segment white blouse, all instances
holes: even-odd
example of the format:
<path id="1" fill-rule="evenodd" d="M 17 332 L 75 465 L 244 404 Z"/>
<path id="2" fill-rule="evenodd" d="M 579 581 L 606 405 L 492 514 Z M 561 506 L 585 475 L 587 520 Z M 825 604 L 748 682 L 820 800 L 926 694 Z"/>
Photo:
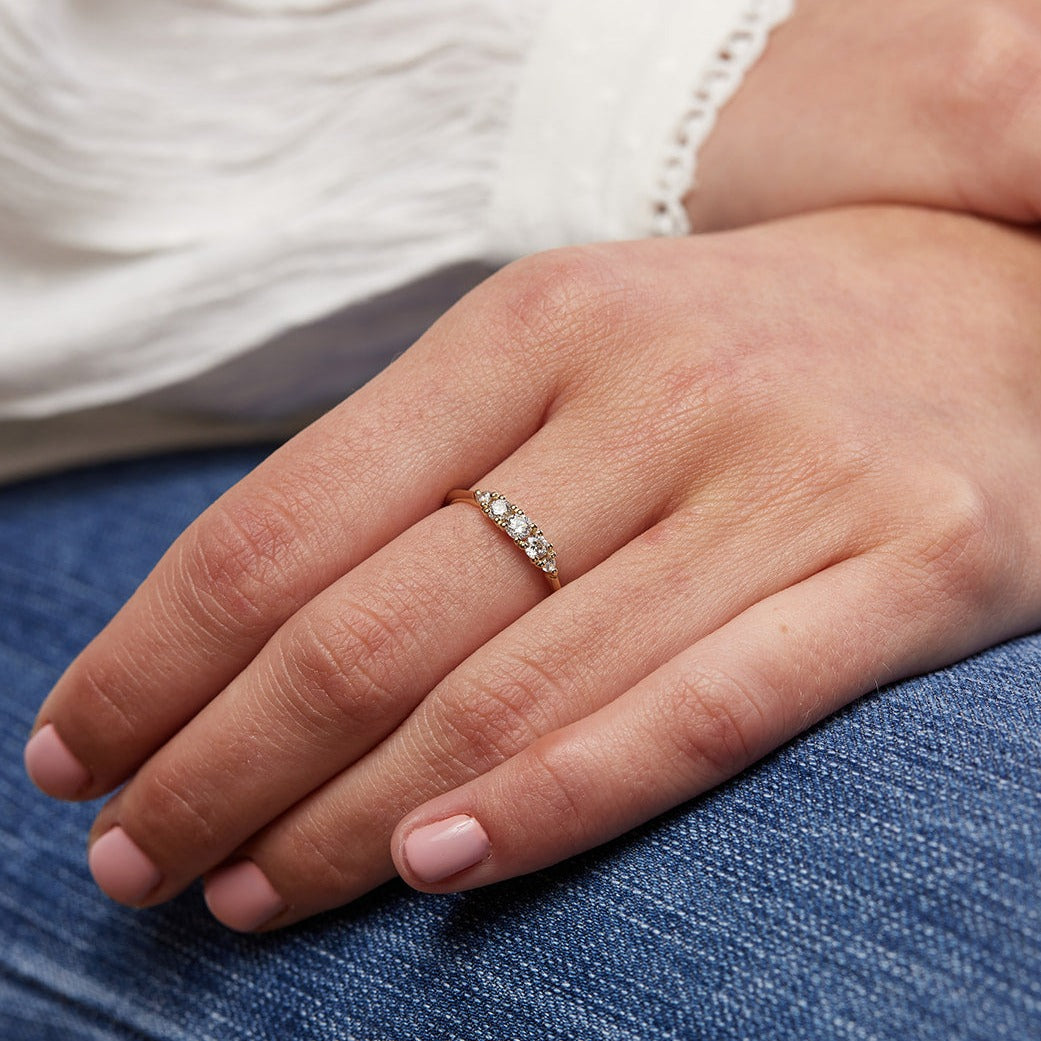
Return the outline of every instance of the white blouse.
<path id="1" fill-rule="evenodd" d="M 0 446 L 11 470 L 12 429 L 27 437 L 42 418 L 131 401 L 147 411 L 188 412 L 230 422 L 282 419 L 322 409 L 351 391 L 406 346 L 432 318 L 495 265 L 529 252 L 569 243 L 689 232 L 681 200 L 694 182 L 694 157 L 720 110 L 792 6 L 791 0 L 59 0 L 0 0 Z"/>

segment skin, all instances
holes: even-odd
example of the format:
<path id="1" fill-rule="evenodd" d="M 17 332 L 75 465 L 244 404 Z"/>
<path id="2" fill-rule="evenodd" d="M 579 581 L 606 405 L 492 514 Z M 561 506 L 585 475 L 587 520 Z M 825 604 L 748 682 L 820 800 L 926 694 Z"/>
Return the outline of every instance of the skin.
<path id="1" fill-rule="evenodd" d="M 686 199 L 694 229 L 718 230 L 832 206 L 886 201 L 949 209 L 1027 224 L 1041 222 L 1041 6 L 1034 0 L 887 0 L 885 7 L 846 0 L 797 0 L 794 15 L 774 31 L 765 55 L 753 66 L 698 154 L 698 188 Z"/>
<path id="2" fill-rule="evenodd" d="M 219 864 L 245 855 L 258 864 L 289 906 L 268 929 L 347 902 L 394 875 L 425 891 L 463 890 L 540 868 L 604 841 L 720 782 L 859 694 L 909 674 L 940 666 L 1041 622 L 1039 506 L 1041 315 L 1041 250 L 1034 235 L 962 216 L 886 207 L 835 211 L 704 238 L 611 244 L 546 253 L 511 265 L 469 295 L 391 366 L 229 491 L 179 539 L 127 605 L 66 672 L 41 710 L 95 777 L 81 797 L 95 797 L 134 775 L 97 816 L 92 842 L 117 822 L 161 869 L 163 879 L 143 904 L 161 903 Z M 557 548 L 565 587 L 549 596 L 541 575 L 471 506 L 437 507 L 453 485 L 503 489 L 544 526 Z M 409 829 L 462 812 L 478 818 L 492 842 L 489 857 L 435 886 L 418 881 L 401 854 Z"/>
<path id="3" fill-rule="evenodd" d="M 700 156 L 698 189 L 687 201 L 697 229 L 743 229 L 684 241 L 622 243 L 555 251 L 512 264 L 469 295 L 380 375 L 266 461 L 188 528 L 121 612 L 70 666 L 42 707 L 34 732 L 50 722 L 93 777 L 76 798 L 96 798 L 128 782 L 100 811 L 90 842 L 118 823 L 159 867 L 163 879 L 142 904 L 158 904 L 222 864 L 252 858 L 289 906 L 263 928 L 277 928 L 353 899 L 396 874 L 425 892 L 459 891 L 544 867 L 604 841 L 717 784 L 858 695 L 1041 625 L 1041 590 L 1027 579 L 1039 568 L 1041 248 L 1036 235 L 941 208 L 1030 223 L 1039 206 L 1036 4 L 900 0 L 884 20 L 864 5 L 804 0 L 727 109 Z M 453 486 L 501 489 L 544 527 L 557 549 L 564 588 L 549 596 L 543 578 L 470 506 L 438 507 Z M 492 840 L 489 857 L 434 886 L 413 875 L 401 849 L 412 828 L 461 813 L 474 815 Z M 881 92 L 876 71 L 883 52 L 893 77 Z"/>

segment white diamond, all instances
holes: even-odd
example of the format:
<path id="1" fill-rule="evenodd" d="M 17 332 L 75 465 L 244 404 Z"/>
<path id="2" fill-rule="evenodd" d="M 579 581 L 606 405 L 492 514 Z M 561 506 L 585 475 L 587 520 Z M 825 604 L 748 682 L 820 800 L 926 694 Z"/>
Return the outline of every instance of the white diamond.
<path id="1" fill-rule="evenodd" d="M 531 526 L 530 520 L 521 512 L 510 517 L 505 526 L 509 534 L 515 538 L 520 539 L 525 538 L 529 533 Z"/>
<path id="2" fill-rule="evenodd" d="M 555 559 L 551 557 L 543 561 L 541 564 L 542 569 L 547 572 L 553 572 L 557 571 Z"/>
<path id="3" fill-rule="evenodd" d="M 535 560 L 545 555 L 551 549 L 549 544 L 542 536 L 532 536 L 523 547 L 530 559 Z"/>
<path id="4" fill-rule="evenodd" d="M 486 506 L 492 499 L 492 493 L 487 491 L 475 491 L 475 497 L 482 506 Z"/>
<path id="5" fill-rule="evenodd" d="M 509 513 L 510 505 L 505 499 L 497 498 L 491 502 L 489 509 L 490 514 L 497 519 L 501 519 Z"/>

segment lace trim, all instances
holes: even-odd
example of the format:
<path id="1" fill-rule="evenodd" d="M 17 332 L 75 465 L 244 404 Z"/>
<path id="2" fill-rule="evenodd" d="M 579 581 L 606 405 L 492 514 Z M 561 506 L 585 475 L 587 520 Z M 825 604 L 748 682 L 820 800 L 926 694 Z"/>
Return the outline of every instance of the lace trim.
<path id="1" fill-rule="evenodd" d="M 654 233 L 665 236 L 682 236 L 690 234 L 692 230 L 682 199 L 695 184 L 697 154 L 715 125 L 720 110 L 738 89 L 746 74 L 762 54 L 772 30 L 791 15 L 793 0 L 751 0 L 736 27 L 715 53 L 693 91 L 689 108 L 684 112 L 673 136 L 667 146 L 655 191 L 652 200 Z"/>

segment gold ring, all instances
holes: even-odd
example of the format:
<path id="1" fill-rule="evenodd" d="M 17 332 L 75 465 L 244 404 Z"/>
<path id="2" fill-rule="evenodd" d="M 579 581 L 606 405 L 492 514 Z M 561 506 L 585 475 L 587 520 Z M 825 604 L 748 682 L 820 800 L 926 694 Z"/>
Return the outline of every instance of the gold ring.
<path id="1" fill-rule="evenodd" d="M 523 511 L 500 493 L 490 491 L 456 488 L 449 492 L 444 501 L 445 506 L 455 502 L 467 502 L 472 504 L 509 536 L 514 543 L 523 551 L 530 562 L 542 572 L 553 590 L 559 590 L 560 583 L 554 549 L 543 533 Z"/>

